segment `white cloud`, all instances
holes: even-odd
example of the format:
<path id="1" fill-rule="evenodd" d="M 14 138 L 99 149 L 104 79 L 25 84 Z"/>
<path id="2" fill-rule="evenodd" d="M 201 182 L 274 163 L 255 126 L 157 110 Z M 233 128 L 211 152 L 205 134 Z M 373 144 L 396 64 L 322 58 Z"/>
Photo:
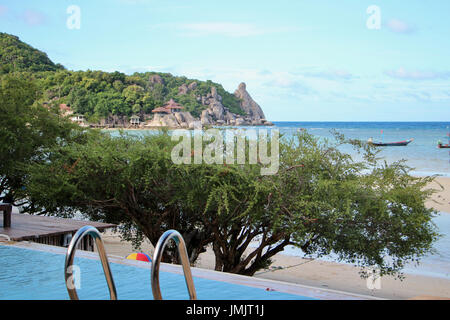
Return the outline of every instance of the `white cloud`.
<path id="1" fill-rule="evenodd" d="M 119 0 L 119 2 L 125 4 L 129 4 L 133 5 L 133 4 L 150 3 L 154 1 L 144 0 Z"/>
<path id="2" fill-rule="evenodd" d="M 227 91 L 234 92 L 240 82 L 246 82 L 248 90 L 254 99 L 264 107 L 263 103 L 274 103 L 277 99 L 281 101 L 291 98 L 295 101 L 312 102 L 317 101 L 327 103 L 385 103 L 400 102 L 449 101 L 450 93 L 445 81 L 441 83 L 429 82 L 417 82 L 403 81 L 407 79 L 429 79 L 438 75 L 444 77 L 444 73 L 439 74 L 428 72 L 411 72 L 401 68 L 390 72 L 391 76 L 387 77 L 377 76 L 360 76 L 344 70 L 330 67 L 322 68 L 315 66 L 303 66 L 294 71 L 271 70 L 273 69 L 261 68 L 262 69 L 219 66 L 205 66 L 200 68 L 194 65 L 181 64 L 168 66 L 147 66 L 134 71 L 142 71 L 146 70 L 168 72 L 174 75 L 183 75 L 193 79 L 210 80 L 222 84 Z"/>
<path id="3" fill-rule="evenodd" d="M 411 25 L 404 21 L 397 19 L 390 19 L 386 24 L 387 28 L 391 31 L 397 33 L 402 33 L 407 34 L 412 33 L 416 30 L 414 26 Z"/>
<path id="4" fill-rule="evenodd" d="M 350 80 L 356 77 L 347 71 L 335 69 L 330 69 L 328 70 L 318 71 L 308 72 L 304 72 L 302 75 L 306 77 L 320 78 L 330 80 Z"/>
<path id="5" fill-rule="evenodd" d="M 159 25 L 155 28 L 160 28 L 173 29 L 179 32 L 184 36 L 196 37 L 209 36 L 240 37 L 246 37 L 287 32 L 298 31 L 298 28 L 283 26 L 276 26 L 272 27 L 262 26 L 250 23 L 220 22 L 198 22 L 196 23 L 178 23 Z"/>
<path id="6" fill-rule="evenodd" d="M 43 24 L 45 21 L 45 17 L 42 13 L 35 10 L 32 10 L 28 9 L 27 11 L 26 9 L 22 15 L 22 19 L 26 22 L 25 23 L 31 26 L 35 26 Z"/>
<path id="7" fill-rule="evenodd" d="M 384 73 L 392 78 L 400 79 L 405 80 L 414 80 L 418 81 L 423 80 L 450 79 L 450 72 L 446 71 L 442 72 L 428 71 L 409 71 L 402 67 L 396 70 L 389 70 Z"/>
<path id="8" fill-rule="evenodd" d="M 5 5 L 0 5 L 0 16 L 1 16 L 5 15 L 8 11 L 8 7 L 4 6 Z"/>

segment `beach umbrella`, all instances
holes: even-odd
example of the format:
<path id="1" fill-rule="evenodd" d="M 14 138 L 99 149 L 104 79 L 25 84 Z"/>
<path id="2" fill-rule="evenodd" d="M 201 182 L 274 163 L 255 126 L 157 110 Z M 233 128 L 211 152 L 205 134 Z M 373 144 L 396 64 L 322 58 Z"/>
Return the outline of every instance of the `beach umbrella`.
<path id="1" fill-rule="evenodd" d="M 151 259 L 147 254 L 143 253 L 133 253 L 129 255 L 128 254 L 127 259 L 132 260 L 136 260 L 140 261 L 151 262 Z"/>

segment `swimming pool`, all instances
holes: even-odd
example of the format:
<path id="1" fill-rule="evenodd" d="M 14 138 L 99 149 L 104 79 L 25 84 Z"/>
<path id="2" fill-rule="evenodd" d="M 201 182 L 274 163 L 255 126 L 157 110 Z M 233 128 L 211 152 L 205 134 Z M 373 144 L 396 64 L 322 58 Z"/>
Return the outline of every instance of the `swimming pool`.
<path id="1" fill-rule="evenodd" d="M 0 300 L 60 300 L 69 299 L 64 280 L 64 270 L 65 249 L 42 245 L 21 243 L 13 245 L 0 245 Z M 194 282 L 199 300 L 309 300 L 338 297 L 338 293 L 312 289 L 304 287 L 305 295 L 289 293 L 289 288 L 283 292 L 279 290 L 279 285 L 266 279 L 264 283 L 257 283 L 251 284 L 253 278 L 233 275 L 225 275 L 212 271 L 193 268 Z M 119 300 L 149 300 L 153 299 L 150 282 L 150 265 L 146 263 L 116 258 L 111 258 L 110 262 Z M 80 287 L 77 291 L 80 299 L 96 300 L 101 299 L 109 299 L 109 294 L 100 261 L 95 258 L 96 253 L 80 252 L 73 263 L 79 267 L 80 273 Z M 174 300 L 182 300 L 189 299 L 183 274 L 178 266 L 165 265 L 161 267 L 160 282 L 163 299 Z M 219 281 L 211 279 L 211 274 L 216 274 L 223 278 Z M 351 295 L 347 297 L 344 295 L 339 298 L 359 298 Z"/>

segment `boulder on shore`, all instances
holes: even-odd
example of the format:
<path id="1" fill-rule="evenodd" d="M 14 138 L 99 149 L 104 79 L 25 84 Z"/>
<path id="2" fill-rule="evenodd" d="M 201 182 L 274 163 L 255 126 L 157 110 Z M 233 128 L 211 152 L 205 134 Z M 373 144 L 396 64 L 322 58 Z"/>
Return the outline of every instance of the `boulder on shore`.
<path id="1" fill-rule="evenodd" d="M 244 116 L 230 112 L 231 111 L 222 104 L 222 97 L 218 93 L 217 88 L 212 87 L 210 92 L 205 96 L 198 96 L 195 98 L 207 108 L 202 111 L 199 119 L 194 118 L 190 112 L 178 112 L 167 114 L 155 114 L 150 122 L 145 127 L 149 127 L 192 128 L 200 126 L 198 125 L 207 126 L 216 125 L 251 126 L 259 126 L 263 125 L 268 126 L 274 125 L 271 122 L 267 121 L 263 111 L 259 105 L 255 102 L 247 91 L 245 83 L 241 83 L 234 94 L 241 102 L 240 107 L 245 114 Z M 184 84 L 178 88 L 178 94 L 181 95 L 187 94 L 198 86 L 195 81 L 188 85 Z M 157 75 L 150 76 L 150 83 L 160 83 L 164 80 Z"/>
<path id="2" fill-rule="evenodd" d="M 246 85 L 245 83 L 241 83 L 238 88 L 234 93 L 237 98 L 241 100 L 241 107 L 242 109 L 251 119 L 253 121 L 264 119 L 266 118 L 260 106 L 255 102 L 247 91 L 246 89 Z"/>

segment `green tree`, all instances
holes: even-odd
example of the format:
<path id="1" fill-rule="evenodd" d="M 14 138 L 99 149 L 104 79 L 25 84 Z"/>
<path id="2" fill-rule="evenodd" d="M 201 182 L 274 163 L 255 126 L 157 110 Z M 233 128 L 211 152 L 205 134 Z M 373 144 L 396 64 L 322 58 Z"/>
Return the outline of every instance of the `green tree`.
<path id="1" fill-rule="evenodd" d="M 124 98 L 125 102 L 129 105 L 130 109 L 130 111 L 134 113 L 140 113 L 143 107 L 143 101 L 145 94 L 144 90 L 141 86 L 135 85 L 130 85 L 123 90 L 122 95 Z"/>
<path id="2" fill-rule="evenodd" d="M 95 114 L 101 118 L 105 118 L 112 114 L 116 115 L 129 114 L 129 108 L 125 102 L 121 94 L 112 90 L 107 90 L 109 91 L 102 92 L 97 95 L 97 99 L 96 104 L 94 110 L 95 110 Z"/>
<path id="3" fill-rule="evenodd" d="M 69 94 L 67 98 L 68 98 L 68 102 L 71 107 L 74 111 L 74 112 L 84 114 L 89 112 L 89 99 L 88 92 L 85 88 L 79 87 L 74 87 Z"/>
<path id="4" fill-rule="evenodd" d="M 435 212 L 426 208 L 424 204 L 431 191 L 422 188 L 433 179 L 411 177 L 405 164 L 378 165 L 370 148 L 356 141 L 347 141 L 338 135 L 335 142 L 323 142 L 304 132 L 289 140 L 280 142 L 280 171 L 273 176 L 260 176 L 261 165 L 223 165 L 209 164 L 175 165 L 171 159 L 171 152 L 175 144 L 166 133 L 153 135 L 138 139 L 128 136 L 112 138 L 106 135 L 94 135 L 84 144 L 73 144 L 53 149 L 49 161 L 32 166 L 28 182 L 28 196 L 45 208 L 53 207 L 56 214 L 64 215 L 79 210 L 91 219 L 119 223 L 126 239 L 140 240 L 144 234 L 154 245 L 164 231 L 173 228 L 181 232 L 187 243 L 187 249 L 193 263 L 209 244 L 214 249 L 216 270 L 249 275 L 270 265 L 272 257 L 289 245 L 301 248 L 305 253 L 318 256 L 334 253 L 338 259 L 363 267 L 375 267 L 381 270 L 381 274 L 398 274 L 406 262 L 417 260 L 429 251 L 438 234 L 431 220 Z M 339 151 L 339 146 L 349 142 L 364 154 L 365 160 L 357 163 L 349 155 Z M 177 261 L 177 252 L 168 250 L 165 257 L 166 261 Z"/>
<path id="5" fill-rule="evenodd" d="M 117 91 L 121 93 L 124 87 L 123 82 L 119 80 L 115 80 L 113 83 L 113 88 Z"/>
<path id="6" fill-rule="evenodd" d="M 142 110 L 143 112 L 148 114 L 149 113 L 154 109 L 157 107 L 157 103 L 149 93 L 147 93 L 143 96 L 142 101 Z"/>
<path id="7" fill-rule="evenodd" d="M 0 120 L 0 201 L 14 203 L 27 199 L 19 195 L 25 187 L 24 180 L 27 174 L 27 166 L 32 163 L 37 163 L 46 159 L 46 154 L 44 150 L 59 143 L 63 144 L 75 137 L 74 132 L 78 129 L 74 125 L 43 107 L 35 102 L 39 97 L 35 81 L 16 75 L 5 75 L 0 80 L 0 112 L 2 116 Z"/>
<path id="8" fill-rule="evenodd" d="M 151 91 L 150 90 L 150 94 L 152 98 L 155 102 L 157 106 L 162 106 L 166 99 L 165 98 L 166 95 L 165 92 L 166 91 L 164 85 L 160 84 L 154 84 Z"/>
<path id="9" fill-rule="evenodd" d="M 0 75 L 3 74 L 20 71 L 36 72 L 43 71 L 54 71 L 62 69 L 64 68 L 60 65 L 56 65 L 48 58 L 46 54 L 38 50 L 19 40 L 19 37 L 4 33 L 0 33 Z"/>

